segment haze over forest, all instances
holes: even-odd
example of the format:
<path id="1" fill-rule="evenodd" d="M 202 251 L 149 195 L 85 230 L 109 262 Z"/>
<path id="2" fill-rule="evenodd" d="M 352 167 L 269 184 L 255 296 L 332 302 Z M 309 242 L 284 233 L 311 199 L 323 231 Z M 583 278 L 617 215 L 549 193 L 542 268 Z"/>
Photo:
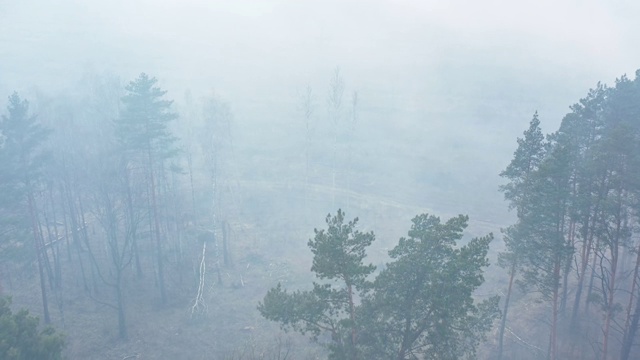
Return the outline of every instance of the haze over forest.
<path id="1" fill-rule="evenodd" d="M 294 136 L 300 121 L 296 120 L 297 93 L 310 84 L 316 97 L 318 122 L 326 119 L 325 100 L 333 69 L 339 66 L 349 91 L 359 91 L 362 133 L 366 130 L 403 142 L 422 143 L 408 154 L 398 154 L 394 159 L 412 156 L 414 161 L 402 162 L 398 172 L 424 171 L 451 177 L 454 182 L 474 177 L 473 187 L 500 199 L 495 190 L 499 173 L 511 156 L 515 144 L 513 139 L 522 132 L 534 111 L 539 111 L 545 130 L 555 129 L 571 104 L 599 81 L 609 82 L 624 73 L 633 74 L 640 51 L 634 45 L 640 41 L 634 15 L 640 6 L 631 1 L 600 2 L 596 1 L 543 1 L 532 4 L 518 4 L 505 1 L 476 2 L 470 1 L 373 1 L 366 4 L 355 1 L 298 2 L 294 1 L 242 1 L 233 3 L 202 1 L 59 1 L 53 7 L 39 1 L 3 2 L 0 9 L 0 89 L 5 95 L 17 90 L 26 97 L 36 89 L 51 94 L 63 89 L 71 91 L 84 74 L 108 72 L 125 82 L 143 72 L 157 77 L 172 99 L 181 102 L 187 90 L 197 99 L 215 93 L 232 106 L 236 127 L 267 128 L 269 132 L 259 131 L 261 139 L 243 137 L 244 131 L 234 132 L 239 149 L 245 141 L 257 141 L 266 148 Z M 420 162 L 430 152 L 437 152 L 440 163 Z"/>
<path id="2" fill-rule="evenodd" d="M 517 268 L 525 273 L 529 262 L 513 260 L 513 271 L 497 267 L 498 253 L 523 251 L 504 242 L 501 229 L 532 220 L 523 215 L 521 198 L 499 186 L 518 181 L 502 173 L 514 158 L 522 132 L 538 123 L 544 134 L 569 131 L 564 119 L 568 112 L 582 116 L 573 106 L 601 83 L 620 88 L 592 101 L 614 110 L 640 67 L 640 2 L 614 1 L 539 1 L 529 4 L 501 1 L 269 1 L 152 0 L 0 0 L 0 115 L 10 117 L 8 108 L 22 103 L 11 96 L 14 92 L 29 103 L 28 112 L 53 132 L 42 145 L 54 158 L 33 194 L 9 206 L 11 197 L 0 194 L 0 296 L 11 295 L 14 308 L 25 308 L 44 321 L 40 286 L 45 283 L 35 260 L 51 257 L 56 270 L 45 276 L 50 287 L 51 324 L 66 336 L 63 354 L 69 358 L 183 358 L 274 359 L 284 346 L 291 349 L 293 358 L 317 358 L 344 351 L 345 358 L 358 358 L 342 348 L 329 350 L 303 337 L 279 331 L 277 307 L 269 307 L 269 297 L 311 288 L 314 229 L 330 228 L 332 219 L 341 223 L 339 208 L 346 212 L 345 222 L 359 217 L 354 228 L 377 237 L 363 261 L 378 266 L 368 277 L 379 276 L 376 290 L 362 291 L 351 304 L 351 322 L 357 311 L 367 312 L 390 291 L 383 279 L 403 264 L 390 252 L 410 227 L 420 228 L 421 220 L 438 228 L 425 213 L 442 217 L 442 227 L 461 243 L 452 247 L 478 251 L 484 280 L 468 288 L 477 304 L 500 296 L 500 311 Z M 102 178 L 96 174 L 113 164 L 105 159 L 121 148 L 109 147 L 127 137 L 116 130 L 136 111 L 126 97 L 151 83 L 167 93 L 167 129 L 179 151 L 154 162 L 149 144 L 148 164 L 130 167 L 140 159 L 131 156 L 124 168 Z M 506 322 L 504 359 L 575 354 L 575 344 L 589 344 L 592 329 L 607 328 L 615 315 L 597 324 L 581 324 L 580 340 L 548 340 L 552 311 L 534 300 L 539 289 L 514 293 L 511 313 L 522 316 Z M 588 267 L 579 264 L 580 249 L 593 249 L 593 258 L 610 259 L 588 240 L 588 228 L 582 244 L 572 227 L 564 234 L 574 250 L 567 263 L 562 302 L 582 301 L 579 290 Z M 110 242 L 99 192 L 110 190 L 122 212 L 113 226 L 123 239 L 135 233 L 121 250 L 141 263 L 113 263 L 106 249 Z M 487 336 L 474 347 L 472 356 L 493 359 L 497 352 L 499 318 L 488 309 L 485 320 L 493 326 L 476 331 Z M 635 261 L 635 233 L 621 247 L 620 283 L 628 282 Z M 13 218 L 33 202 L 40 229 L 29 236 L 30 227 Z M 607 358 L 607 339 L 581 358 Z M 630 310 L 635 298 L 601 288 Z M 33 248 L 22 245 L 38 237 L 44 242 L 37 258 Z M 129 231 L 136 207 L 141 230 Z M 548 155 L 562 136 L 546 138 Z M 635 199 L 635 183 L 619 193 Z M 118 179 L 127 177 L 128 205 Z M 60 168 L 69 155 L 69 181 Z M 484 235 L 496 236 L 483 254 Z M 636 214 L 636 200 L 625 203 L 630 214 Z M 560 313 L 560 326 L 569 326 L 569 315 Z M 126 329 L 113 308 L 127 314 Z M 78 261 L 72 261 L 71 246 L 78 246 Z M 589 250 L 581 253 L 583 264 L 591 261 Z M 161 268 L 168 273 L 166 295 Z M 52 238 L 70 241 L 54 247 Z M 362 341 L 376 342 L 361 330 Z"/>

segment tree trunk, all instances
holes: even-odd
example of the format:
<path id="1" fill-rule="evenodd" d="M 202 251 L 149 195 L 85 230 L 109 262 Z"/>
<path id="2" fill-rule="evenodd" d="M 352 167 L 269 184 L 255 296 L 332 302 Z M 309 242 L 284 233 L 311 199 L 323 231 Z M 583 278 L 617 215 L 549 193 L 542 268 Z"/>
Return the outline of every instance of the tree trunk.
<path id="1" fill-rule="evenodd" d="M 69 240 L 69 234 L 67 214 L 65 203 L 65 199 L 64 186 L 60 185 L 60 204 L 62 212 L 62 219 L 64 228 L 65 244 L 67 252 L 67 259 L 70 264 L 72 260 L 71 250 Z"/>
<path id="2" fill-rule="evenodd" d="M 517 262 L 513 261 L 510 273 L 510 277 L 508 289 L 505 299 L 504 309 L 503 311 L 500 328 L 499 334 L 499 338 L 498 355 L 497 359 L 500 360 L 502 359 L 503 350 L 503 346 L 504 332 L 506 327 L 506 323 L 509 306 L 512 289 L 513 284 L 516 272 L 516 263 Z"/>
<path id="3" fill-rule="evenodd" d="M 564 265 L 563 273 L 562 294 L 560 307 L 560 311 L 563 315 L 565 313 L 566 309 L 568 286 L 568 278 L 570 271 L 571 273 L 573 256 L 568 256 Z M 575 229 L 576 225 L 575 221 L 571 220 L 569 224 L 569 243 L 571 244 L 571 248 L 575 250 Z"/>
<path id="4" fill-rule="evenodd" d="M 34 247 L 36 254 L 38 266 L 42 299 L 43 307 L 44 322 L 47 324 L 51 323 L 50 316 L 48 306 L 47 294 L 44 276 L 44 271 L 42 261 L 38 228 L 37 222 L 35 214 L 35 205 L 32 193 L 30 191 L 28 194 L 28 204 L 31 221 L 32 228 L 32 232 L 34 239 Z"/>
<path id="5" fill-rule="evenodd" d="M 583 291 L 585 275 L 587 271 L 587 266 L 591 255 L 591 251 L 593 243 L 593 230 L 595 226 L 595 216 L 593 216 L 593 221 L 591 221 L 591 225 L 585 230 L 585 244 L 583 247 L 582 255 L 582 259 L 578 281 L 576 285 L 576 293 L 573 306 L 571 320 L 570 319 L 571 328 L 575 328 L 580 304 L 582 291 Z"/>
<path id="6" fill-rule="evenodd" d="M 56 285 L 57 289 L 61 289 L 61 269 L 59 255 L 59 242 L 61 238 L 58 232 L 57 219 L 55 205 L 56 205 L 53 199 L 53 186 L 49 186 L 49 199 L 51 204 L 51 208 L 53 220 L 53 228 L 54 240 L 55 242 L 52 249 L 54 258 L 54 264 Z M 49 228 L 48 224 L 46 228 Z"/>
<path id="7" fill-rule="evenodd" d="M 119 336 L 122 340 L 127 339 L 128 334 L 127 333 L 126 321 L 125 310 L 124 297 L 122 291 L 122 278 L 121 269 L 119 269 L 116 281 L 116 294 L 117 300 L 118 322 Z"/>
<path id="8" fill-rule="evenodd" d="M 53 271 L 48 254 L 48 248 L 47 248 L 42 227 L 42 224 L 38 216 L 37 211 L 35 214 L 35 219 L 37 223 L 38 235 L 39 246 L 41 250 L 41 253 L 43 260 L 44 267 L 46 270 L 50 288 L 51 290 L 55 289 L 54 279 L 54 275 Z M 46 223 L 46 216 L 45 221 Z"/>
<path id="9" fill-rule="evenodd" d="M 595 275 L 596 264 L 598 256 L 597 251 L 600 245 L 600 238 L 598 238 L 594 247 L 594 254 L 591 269 L 591 271 L 589 283 L 585 301 L 585 313 L 587 313 L 589 309 L 590 301 L 590 297 L 592 293 L 593 289 L 593 286 Z"/>
<path id="10" fill-rule="evenodd" d="M 80 237 L 78 231 L 80 230 L 76 214 L 74 202 L 72 198 L 73 196 L 70 190 L 67 194 L 68 205 L 69 207 L 72 230 L 71 232 L 75 250 L 77 254 L 79 267 L 81 272 L 84 289 L 87 293 L 89 291 L 89 287 L 86 278 L 85 270 L 83 264 L 81 250 L 82 250 L 81 245 Z"/>
<path id="11" fill-rule="evenodd" d="M 135 223 L 133 203 L 131 191 L 131 187 L 129 173 L 129 169 L 125 167 L 124 171 L 126 178 L 127 202 L 127 212 L 131 226 Z M 132 249 L 134 254 L 136 269 L 136 276 L 139 280 L 143 276 L 142 269 L 140 261 L 137 240 L 137 225 L 136 229 L 132 231 Z"/>
<path id="12" fill-rule="evenodd" d="M 350 351 L 354 360 L 357 358 L 355 348 L 356 350 L 357 336 L 356 328 L 355 307 L 353 297 L 353 288 L 352 284 L 348 284 L 347 287 L 348 291 L 350 312 L 351 326 L 351 344 Z"/>
<path id="13" fill-rule="evenodd" d="M 638 275 L 640 266 L 640 245 L 638 245 L 635 266 L 633 273 L 631 291 L 630 289 L 629 301 L 626 312 L 625 320 L 625 324 L 623 330 L 623 339 L 621 355 L 621 359 L 624 360 L 628 357 L 628 351 L 630 350 L 632 342 L 632 338 L 630 338 L 630 328 L 631 324 L 630 322 L 632 317 L 631 313 L 636 290 L 637 286 Z M 628 347 L 630 349 L 625 349 Z M 625 351 L 627 353 L 625 356 Z"/>
<path id="14" fill-rule="evenodd" d="M 614 294 L 615 286 L 615 280 L 617 264 L 617 255 L 612 254 L 609 285 L 608 293 L 608 297 L 605 309 L 605 323 L 603 331 L 603 342 L 602 359 L 607 360 L 608 356 L 608 346 L 610 327 L 613 309 Z"/>
<path id="15" fill-rule="evenodd" d="M 89 239 L 86 220 L 85 219 L 85 214 L 83 204 L 82 197 L 78 196 L 79 214 L 82 225 L 80 228 L 82 231 L 82 235 L 84 242 L 87 247 L 87 251 L 91 252 L 90 251 L 89 244 Z M 93 284 L 93 290 L 97 295 L 100 291 L 100 287 L 98 286 L 99 282 L 96 273 L 99 272 L 98 266 L 96 261 L 92 261 L 91 272 L 91 276 Z"/>
<path id="16" fill-rule="evenodd" d="M 553 298 L 552 321 L 550 338 L 550 360 L 557 360 L 557 328 L 558 310 L 559 306 L 558 302 L 559 294 L 559 285 L 558 283 L 560 275 L 560 271 L 561 265 L 559 259 L 556 259 L 555 263 L 554 272 L 554 283 Z"/>
<path id="17" fill-rule="evenodd" d="M 620 225 L 620 217 L 618 217 L 615 237 L 612 241 L 610 248 L 611 255 L 610 262 L 608 289 L 608 297 L 605 309 L 605 323 L 603 333 L 603 348 L 602 359 L 607 360 L 608 356 L 608 348 L 610 328 L 611 321 L 614 309 L 614 300 L 617 270 L 619 255 Z M 602 273 L 603 278 L 607 275 Z"/>
<path id="18" fill-rule="evenodd" d="M 158 279 L 161 299 L 161 303 L 166 305 L 166 292 L 164 278 L 164 265 L 162 247 L 160 226 L 158 217 L 158 213 L 156 195 L 156 187 L 153 166 L 153 160 L 150 143 L 149 145 L 148 151 L 149 163 L 149 168 L 151 187 L 151 201 L 156 243 L 158 274 Z"/>
<path id="19" fill-rule="evenodd" d="M 636 303 L 635 310 L 628 328 L 628 331 L 625 335 L 622 347 L 620 360 L 629 360 L 632 348 L 638 328 L 640 324 L 640 301 L 637 300 Z"/>

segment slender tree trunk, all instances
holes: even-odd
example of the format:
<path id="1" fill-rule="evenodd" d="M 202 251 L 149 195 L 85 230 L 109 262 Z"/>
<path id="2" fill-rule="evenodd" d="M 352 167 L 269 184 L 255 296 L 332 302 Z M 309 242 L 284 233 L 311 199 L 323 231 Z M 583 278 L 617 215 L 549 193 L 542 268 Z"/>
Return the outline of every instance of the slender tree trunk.
<path id="1" fill-rule="evenodd" d="M 89 287 L 86 278 L 85 270 L 83 264 L 81 250 L 82 250 L 81 245 L 80 237 L 78 231 L 80 230 L 76 214 L 74 202 L 72 198 L 73 197 L 72 193 L 68 190 L 67 195 L 68 205 L 69 207 L 72 230 L 71 232 L 75 250 L 77 254 L 79 267 L 82 277 L 83 286 L 85 291 L 89 292 Z"/>
<path id="2" fill-rule="evenodd" d="M 65 245 L 67 252 L 67 259 L 70 264 L 72 260 L 71 250 L 69 240 L 69 234 L 67 214 L 65 203 L 66 203 L 65 198 L 64 190 L 64 186 L 60 185 L 60 204 L 62 212 L 63 221 L 65 238 Z"/>
<path id="3" fill-rule="evenodd" d="M 57 289 L 61 289 L 61 268 L 59 256 L 59 242 L 61 238 L 58 232 L 56 207 L 53 198 L 53 186 L 49 186 L 49 199 L 51 204 L 51 208 L 53 220 L 53 229 L 54 239 L 55 243 L 51 245 L 54 247 L 52 249 L 54 257 L 55 276 Z"/>
<path id="4" fill-rule="evenodd" d="M 517 262 L 513 261 L 510 273 L 510 277 L 508 289 L 505 299 L 504 309 L 503 311 L 500 328 L 499 337 L 498 356 L 498 360 L 502 360 L 503 349 L 503 345 L 504 333 L 506 326 L 507 317 L 512 289 L 513 284 L 516 273 L 516 263 Z"/>
<path id="5" fill-rule="evenodd" d="M 118 321 L 119 337 L 122 339 L 127 339 L 128 334 L 127 333 L 126 319 L 124 298 L 122 290 L 122 270 L 117 268 L 116 290 L 116 294 L 118 317 Z"/>
<path id="6" fill-rule="evenodd" d="M 568 276 L 572 268 L 572 264 L 573 256 L 568 256 L 564 265 L 563 273 L 562 294 L 560 307 L 560 311 L 563 315 L 565 313 L 566 309 L 568 286 Z M 571 244 L 571 248 L 575 250 L 575 221 L 571 220 L 569 224 L 569 243 Z"/>
<path id="7" fill-rule="evenodd" d="M 142 278 L 143 276 L 142 268 L 140 260 L 139 252 L 138 247 L 138 243 L 137 239 L 133 239 L 132 242 L 132 251 L 134 252 L 134 256 L 136 269 L 136 277 L 138 278 Z"/>
<path id="8" fill-rule="evenodd" d="M 48 249 L 51 248 L 53 259 L 53 268 L 49 274 L 52 290 L 57 289 L 59 280 L 57 276 L 58 271 L 57 267 L 57 263 L 55 249 L 55 244 L 57 237 L 52 237 L 52 231 L 50 227 L 50 221 L 47 215 L 46 210 L 43 209 L 43 214 L 45 227 L 47 232 L 47 238 L 48 242 L 44 240 L 44 232 L 42 231 L 42 227 L 40 224 L 40 230 L 42 234 L 43 242 L 43 248 L 47 255 L 48 260 Z"/>
<path id="9" fill-rule="evenodd" d="M 594 249 L 594 254 L 592 262 L 591 271 L 588 289 L 587 292 L 585 302 L 585 313 L 587 313 L 589 309 L 590 302 L 590 297 L 593 291 L 593 286 L 595 275 L 596 264 L 598 256 L 597 251 L 600 245 L 600 238 L 597 238 L 596 243 Z"/>
<path id="10" fill-rule="evenodd" d="M 598 200 L 596 207 L 592 216 L 591 231 L 592 232 L 591 236 L 593 237 L 596 230 L 596 228 L 600 214 L 600 208 L 601 202 L 607 200 L 608 188 L 608 175 L 609 174 L 605 173 L 600 183 L 600 189 L 599 193 Z M 593 257 L 590 276 L 588 290 L 586 295 L 585 304 L 585 313 L 587 313 L 589 309 L 590 303 L 590 299 L 593 289 L 593 285 L 595 274 L 596 264 L 598 256 L 597 252 L 600 247 L 600 235 L 596 239 L 595 246 L 593 246 Z M 590 242 L 593 244 L 593 241 Z"/>
<path id="11" fill-rule="evenodd" d="M 88 250 L 91 255 L 87 225 L 85 218 L 85 214 L 83 204 L 82 197 L 78 196 L 78 201 L 80 218 L 82 225 L 80 228 L 82 231 L 82 236 L 85 244 Z M 97 262 L 93 258 L 91 269 L 91 275 L 93 286 L 93 290 L 97 295 L 100 291 L 100 288 L 98 284 L 101 282 L 98 280 L 99 274 L 99 270 Z"/>
<path id="12" fill-rule="evenodd" d="M 405 360 L 406 354 L 408 350 L 409 347 L 411 327 L 411 317 L 407 315 L 405 322 L 403 332 L 403 337 L 400 349 L 398 353 L 397 360 Z"/>
<path id="13" fill-rule="evenodd" d="M 179 187 L 178 184 L 179 182 L 175 171 L 171 171 L 171 192 L 173 201 L 173 220 L 174 238 L 176 241 L 174 242 L 175 256 L 178 274 L 180 278 L 180 283 L 182 283 L 182 272 L 184 259 L 182 241 L 182 233 L 183 225 L 181 220 L 181 216 L 184 212 L 181 207 L 180 197 L 178 191 Z M 167 221 L 167 227 L 171 226 Z"/>
<path id="14" fill-rule="evenodd" d="M 620 225 L 620 217 L 618 216 L 616 227 L 616 232 L 615 237 L 612 241 L 610 248 L 611 255 L 610 262 L 608 289 L 608 297 L 605 309 L 605 323 L 603 331 L 603 348 L 602 359 L 607 360 L 608 356 L 608 346 L 611 320 L 613 316 L 615 291 L 617 271 L 619 256 L 619 251 Z M 601 276 L 606 277 L 604 271 Z"/>
<path id="15" fill-rule="evenodd" d="M 61 290 L 62 284 L 62 272 L 60 259 L 60 255 L 59 244 L 57 243 L 53 245 L 52 252 L 54 261 L 55 281 L 56 288 L 57 290 Z"/>
<path id="16" fill-rule="evenodd" d="M 47 324 L 51 323 L 50 316 L 48 306 L 47 294 L 44 276 L 44 271 L 42 261 L 38 228 L 35 212 L 35 202 L 33 196 L 30 191 L 28 194 L 28 204 L 31 221 L 33 237 L 34 237 L 34 247 L 36 254 L 38 266 L 40 281 L 41 292 L 43 307 L 44 322 Z"/>
<path id="17" fill-rule="evenodd" d="M 613 310 L 613 306 L 615 287 L 615 281 L 617 266 L 617 262 L 618 258 L 617 254 L 613 254 L 613 250 L 612 253 L 610 275 L 607 303 L 605 309 L 605 323 L 603 331 L 603 344 L 602 359 L 605 360 L 608 358 L 608 346 L 609 338 L 610 326 Z M 617 253 L 617 243 L 615 247 Z"/>
<path id="18" fill-rule="evenodd" d="M 591 251 L 593 243 L 593 229 L 595 225 L 593 222 L 586 231 L 587 235 L 585 238 L 585 244 L 583 247 L 581 264 L 578 282 L 576 285 L 576 293 L 573 306 L 571 319 L 570 323 L 572 328 L 575 328 L 580 304 L 582 291 L 583 291 L 585 275 L 587 271 L 587 266 L 591 255 Z"/>
<path id="19" fill-rule="evenodd" d="M 558 282 L 560 277 L 560 271 L 561 265 L 559 259 L 556 259 L 554 269 L 554 283 L 553 298 L 552 321 L 550 338 L 550 360 L 557 360 L 557 330 L 559 303 L 559 286 Z"/>
<path id="20" fill-rule="evenodd" d="M 621 356 L 621 360 L 629 360 L 636 334 L 640 324 L 640 303 L 637 299 L 634 313 L 631 320 L 627 333 L 625 337 L 622 345 Z"/>
<path id="21" fill-rule="evenodd" d="M 633 343 L 633 337 L 635 334 L 635 329 L 631 329 L 632 323 L 632 317 L 631 313 L 635 295 L 637 286 L 638 276 L 640 265 L 640 244 L 636 250 L 637 252 L 636 260 L 632 280 L 632 284 L 629 297 L 629 301 L 626 312 L 625 323 L 623 330 L 623 340 L 620 360 L 627 360 L 629 355 L 630 350 Z M 640 309 L 640 301 L 636 300 L 636 313 L 633 317 L 637 314 Z M 637 325 L 637 319 L 636 321 L 636 327 Z"/>
<path id="22" fill-rule="evenodd" d="M 160 226 L 158 217 L 158 213 L 156 195 L 156 187 L 153 166 L 153 159 L 151 151 L 151 145 L 149 144 L 148 152 L 149 162 L 149 167 L 151 191 L 151 202 L 156 242 L 158 273 L 158 279 L 161 298 L 161 303 L 166 305 L 166 292 L 164 280 L 164 265 L 162 247 Z"/>
<path id="23" fill-rule="evenodd" d="M 124 171 L 126 178 L 127 202 L 127 209 L 129 220 L 132 227 L 136 221 L 134 218 L 134 212 L 129 172 L 129 169 L 125 167 Z M 139 280 L 143 275 L 140 260 L 138 248 L 137 233 L 137 225 L 136 229 L 132 231 L 132 249 L 134 254 L 136 269 L 136 276 Z"/>
<path id="24" fill-rule="evenodd" d="M 41 249 L 41 253 L 43 260 L 44 267 L 46 270 L 48 277 L 49 285 L 51 290 L 55 289 L 54 279 L 54 275 L 53 271 L 48 254 L 48 247 L 45 241 L 44 233 L 42 228 L 42 224 L 36 211 L 35 217 L 37 224 L 39 245 Z M 45 215 L 45 223 L 47 222 Z M 50 235 L 49 240 L 51 241 Z"/>
<path id="25" fill-rule="evenodd" d="M 353 287 L 350 283 L 347 286 L 348 291 L 350 311 L 351 327 L 351 346 L 352 358 L 356 360 L 356 351 L 355 351 L 357 340 L 356 322 L 355 313 L 355 307 L 353 297 Z"/>

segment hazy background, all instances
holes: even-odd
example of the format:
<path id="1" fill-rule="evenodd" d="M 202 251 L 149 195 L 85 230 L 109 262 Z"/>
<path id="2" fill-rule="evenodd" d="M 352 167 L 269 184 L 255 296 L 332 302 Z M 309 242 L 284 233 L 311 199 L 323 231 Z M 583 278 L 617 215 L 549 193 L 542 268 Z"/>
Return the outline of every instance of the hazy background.
<path id="1" fill-rule="evenodd" d="M 0 105 L 14 89 L 28 96 L 36 91 L 54 94 L 72 89 L 85 74 L 106 72 L 118 75 L 124 83 L 143 71 L 157 77 L 170 98 L 180 102 L 188 89 L 196 99 L 214 93 L 230 103 L 234 116 L 234 141 L 239 153 L 271 152 L 277 160 L 290 161 L 303 135 L 302 118 L 298 110 L 298 92 L 308 84 L 314 89 L 315 107 L 314 122 L 327 123 L 326 97 L 333 70 L 338 66 L 346 82 L 345 102 L 353 91 L 359 91 L 358 132 L 361 142 L 371 139 L 361 150 L 361 159 L 371 159 L 369 184 L 375 187 L 377 175 L 390 180 L 371 191 L 402 201 L 438 209 L 437 195 L 412 185 L 426 180 L 451 202 L 455 212 L 466 212 L 478 219 L 501 223 L 507 209 L 496 189 L 500 181 L 497 174 L 506 166 L 516 145 L 515 139 L 525 129 L 534 111 L 539 111 L 545 132 L 555 130 L 567 109 L 599 81 L 610 83 L 624 73 L 632 74 L 638 65 L 640 33 L 636 15 L 640 5 L 632 1 L 538 1 L 534 4 L 509 1 L 260 1 L 79 1 L 0 0 L 0 95 Z"/>
<path id="2" fill-rule="evenodd" d="M 190 323 L 185 308 L 191 294 L 180 293 L 173 308 L 148 307 L 149 298 L 157 302 L 152 276 L 145 282 L 131 282 L 131 341 L 116 342 L 115 314 L 89 300 L 78 286 L 67 290 L 69 353 L 77 358 L 120 358 L 135 351 L 150 357 L 185 358 L 184 351 L 194 354 L 223 354 L 261 337 L 270 341 L 278 329 L 260 316 L 255 307 L 282 272 L 291 289 L 308 285 L 311 254 L 306 245 L 314 227 L 323 227 L 326 214 L 342 207 L 350 218 L 359 215 L 361 228 L 375 231 L 377 239 L 368 254 L 377 266 L 388 260 L 387 252 L 408 229 L 411 217 L 424 211 L 447 217 L 461 212 L 471 217 L 467 235 L 497 234 L 489 256 L 493 265 L 502 245 L 499 228 L 514 222 L 499 191 L 500 173 L 511 160 L 518 136 L 526 129 L 534 112 L 538 110 L 544 132 L 555 131 L 570 107 L 600 81 L 611 85 L 622 74 L 632 75 L 640 65 L 640 1 L 380 1 L 294 1 L 116 0 L 108 1 L 46 0 L 0 0 L 0 115 L 5 113 L 7 96 L 16 91 L 31 101 L 32 109 L 46 126 L 78 128 L 77 134 L 117 113 L 117 95 L 104 79 L 117 75 L 122 86 L 144 72 L 156 77 L 181 116 L 173 128 L 186 152 L 194 155 L 195 188 L 192 214 L 180 214 L 208 225 L 214 223 L 211 212 L 217 206 L 222 209 L 216 216 L 230 223 L 231 254 L 237 264 L 224 286 L 209 289 L 210 319 Z M 225 138 L 216 193 L 211 190 L 210 153 L 200 145 L 215 131 L 205 132 L 204 120 L 213 118 L 205 105 L 215 95 L 218 103 L 228 103 L 232 114 L 230 136 Z M 528 339 L 546 349 L 547 330 L 545 312 L 530 308 L 515 308 Z M 345 83 L 344 101 L 334 155 L 334 130 L 327 103 L 331 79 L 337 67 Z M 16 281 L 15 303 L 39 314 L 40 305 L 35 281 Z M 507 283 L 507 272 L 491 265 L 479 298 L 503 293 Z M 307 142 L 300 95 L 308 85 L 313 91 L 312 138 Z M 358 91 L 357 122 L 354 134 L 348 132 L 352 92 Z M 68 145 L 79 156 L 101 139 L 90 138 Z M 180 177 L 180 194 L 190 194 L 187 175 Z M 200 247 L 187 259 L 199 265 Z M 207 272 L 208 285 L 216 283 L 214 272 Z M 141 251 L 151 265 L 155 253 Z M 190 283 L 182 280 L 174 289 L 187 289 Z M 306 174 L 305 155 L 308 151 L 311 163 Z M 332 172 L 336 170 L 336 187 L 332 188 Z M 224 200 L 213 206 L 216 195 Z"/>

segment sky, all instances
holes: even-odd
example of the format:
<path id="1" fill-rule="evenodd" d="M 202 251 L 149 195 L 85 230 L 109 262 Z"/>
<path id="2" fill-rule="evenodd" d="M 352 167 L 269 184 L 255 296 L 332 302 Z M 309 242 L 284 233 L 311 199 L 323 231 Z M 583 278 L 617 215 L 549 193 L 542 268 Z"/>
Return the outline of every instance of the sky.
<path id="1" fill-rule="evenodd" d="M 638 1 L 548 0 L 531 1 L 475 0 L 434 1 L 401 0 L 339 1 L 259 0 L 247 1 L 178 0 L 114 0 L 110 1 L 70 0 L 0 0 L 0 102 L 13 91 L 30 93 L 35 89 L 53 93 L 70 89 L 87 73 L 116 73 L 125 83 L 144 71 L 156 77 L 172 98 L 180 100 L 188 90 L 197 97 L 214 93 L 230 103 L 237 122 L 267 127 L 278 136 L 288 136 L 288 127 L 294 120 L 299 91 L 309 84 L 314 90 L 318 108 L 323 108 L 331 75 L 337 66 L 343 74 L 348 92 L 358 91 L 363 120 L 380 136 L 389 137 L 392 142 L 423 141 L 423 153 L 474 145 L 454 158 L 441 160 L 442 166 L 486 166 L 486 172 L 475 177 L 492 177 L 490 189 L 496 190 L 497 173 L 507 165 L 515 147 L 515 138 L 522 133 L 535 111 L 539 112 L 544 132 L 555 131 L 568 109 L 600 81 L 611 84 L 624 73 L 632 77 L 640 64 L 640 25 L 637 21 L 640 5 Z M 327 113 L 320 109 L 318 118 Z"/>
<path id="2" fill-rule="evenodd" d="M 340 66 L 347 77 L 361 89 L 388 87 L 392 91 L 420 94 L 449 91 L 448 85 L 462 87 L 464 82 L 484 81 L 484 77 L 525 81 L 522 91 L 536 93 L 543 87 L 562 87 L 575 81 L 582 93 L 599 81 L 612 82 L 618 75 L 635 72 L 639 34 L 635 18 L 640 6 L 631 1 L 544 1 L 528 2 L 500 1 L 351 1 L 291 1 L 129 0 L 99 1 L 61 0 L 53 2 L 41 0 L 0 1 L 0 79 L 4 88 L 20 88 L 36 84 L 63 84 L 79 72 L 88 69 L 109 70 L 129 79 L 142 71 L 149 72 L 179 88 L 214 88 L 233 97 L 240 91 L 245 98 L 252 90 L 261 96 L 265 88 L 276 89 L 298 83 L 319 81 L 328 77 L 333 67 Z M 549 84 L 540 84 L 532 78 L 548 79 Z M 469 77 L 463 80 L 455 79 L 459 73 Z"/>

